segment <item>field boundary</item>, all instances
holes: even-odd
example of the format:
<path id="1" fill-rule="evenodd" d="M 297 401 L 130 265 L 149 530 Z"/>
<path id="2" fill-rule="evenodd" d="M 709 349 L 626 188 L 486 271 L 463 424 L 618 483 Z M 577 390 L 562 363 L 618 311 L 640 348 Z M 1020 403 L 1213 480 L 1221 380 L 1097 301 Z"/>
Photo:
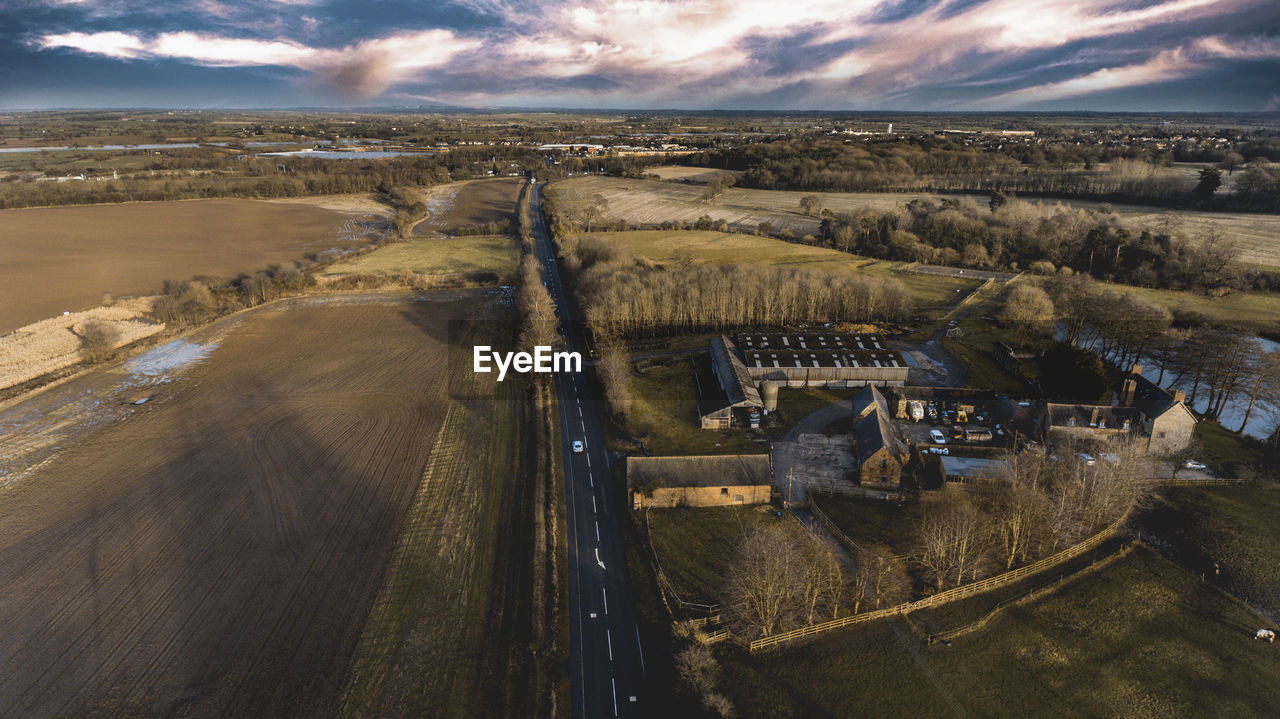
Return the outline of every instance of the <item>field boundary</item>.
<path id="1" fill-rule="evenodd" d="M 1141 540 L 1131 539 L 1120 545 L 1113 551 L 1083 567 L 1071 573 L 1061 575 L 1057 578 L 1033 588 L 1022 594 L 999 602 L 983 617 L 967 625 L 928 635 L 926 641 L 931 644 L 939 641 L 943 642 L 978 631 L 1003 612 L 1007 608 L 1040 598 L 1055 591 L 1066 584 L 1104 567 L 1125 556 L 1136 546 L 1141 545 Z"/>
<path id="2" fill-rule="evenodd" d="M 1048 557 L 1028 565 L 976 582 L 943 591 L 922 599 L 878 610 L 856 614 L 800 628 L 751 641 L 748 646 L 749 651 L 753 652 L 841 627 L 908 613 L 918 610 L 938 606 L 985 592 L 1014 582 L 1022 578 L 1049 569 L 1092 549 L 1115 534 L 1129 516 L 1127 512 L 1110 525 L 1089 538 Z"/>
<path id="3" fill-rule="evenodd" d="M 719 614 L 722 605 L 716 604 L 709 605 L 684 601 L 675 590 L 666 575 L 660 563 L 656 550 L 652 544 L 649 520 L 649 509 L 645 510 L 645 541 L 648 546 L 660 590 L 661 597 L 669 615 L 675 614 L 672 608 L 672 602 L 681 610 L 700 612 L 706 615 L 701 618 L 701 624 L 705 624 Z"/>
<path id="4" fill-rule="evenodd" d="M 389 623 L 380 619 L 389 612 L 391 603 L 402 581 L 401 577 L 408 563 L 408 555 L 419 542 L 423 533 L 430 530 L 425 525 L 428 518 L 427 505 L 430 498 L 428 486 L 457 462 L 465 436 L 465 410 L 452 401 L 437 434 L 410 507 L 406 525 L 401 531 L 387 570 L 366 620 L 350 664 L 351 672 L 348 680 L 343 683 L 346 689 L 335 713 L 340 716 L 349 716 L 352 688 L 371 683 L 372 677 L 360 677 L 367 671 L 376 671 L 376 657 L 383 655 L 386 645 L 397 642 L 399 637 L 389 636 Z M 374 666 L 365 663 L 371 661 Z"/>

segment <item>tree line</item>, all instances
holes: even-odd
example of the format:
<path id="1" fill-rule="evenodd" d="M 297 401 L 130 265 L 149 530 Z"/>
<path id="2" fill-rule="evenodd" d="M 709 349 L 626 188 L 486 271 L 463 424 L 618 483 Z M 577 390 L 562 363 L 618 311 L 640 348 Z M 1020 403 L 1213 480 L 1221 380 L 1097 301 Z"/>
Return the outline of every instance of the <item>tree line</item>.
<path id="1" fill-rule="evenodd" d="M 587 324 L 597 339 L 727 329 L 737 327 L 844 321 L 858 323 L 898 321 L 910 316 L 911 304 L 904 284 L 897 279 L 872 277 L 834 271 L 773 266 L 707 265 L 659 265 L 633 256 L 615 242 L 597 237 L 570 236 L 559 240 L 564 267 L 572 276 Z"/>
<path id="2" fill-rule="evenodd" d="M 1016 272 L 1027 270 L 1041 274 L 1082 273 L 1109 281 L 1140 286 L 1221 294 L 1233 289 L 1280 290 L 1280 273 L 1238 267 L 1239 247 L 1214 232 L 1193 241 L 1181 236 L 1171 221 L 1162 227 L 1134 230 L 1115 213 L 1035 204 L 996 194 L 985 208 L 971 198 L 917 199 L 886 212 L 865 208 L 853 213 L 824 212 L 816 242 L 861 256 Z"/>
<path id="3" fill-rule="evenodd" d="M 0 209 L 40 206 L 213 198 L 276 198 L 366 192 L 386 193 L 397 187 L 430 186 L 452 181 L 484 177 L 496 167 L 501 170 L 515 162 L 522 172 L 545 170 L 542 156 L 528 148 L 486 146 L 457 148 L 445 153 L 374 159 L 348 159 L 332 160 L 302 157 L 262 157 L 232 154 L 220 149 L 212 154 L 195 150 L 152 162 L 165 168 L 166 173 L 154 175 L 137 173 L 119 179 L 58 182 L 26 182 L 13 175 L 0 182 Z M 173 174 L 174 168 L 189 168 L 192 174 Z"/>
<path id="4" fill-rule="evenodd" d="M 1066 344 L 1098 356 L 1125 370 L 1139 363 L 1156 370 L 1156 385 L 1187 386 L 1187 401 L 1192 406 L 1205 401 L 1204 417 L 1217 420 L 1231 402 L 1244 401 L 1245 410 L 1240 425 L 1233 430 L 1242 434 L 1260 404 L 1280 404 L 1280 351 L 1265 351 L 1255 335 L 1242 329 L 1191 321 L 1178 326 L 1168 308 L 1130 292 L 1115 290 L 1084 275 L 1056 275 L 1037 282 L 1017 282 L 1006 286 L 996 318 L 1013 331 L 1017 342 L 1043 342 L 1058 331 Z M 1041 388 L 1053 395 L 1053 386 L 1046 385 Z"/>
<path id="5" fill-rule="evenodd" d="M 1149 204 L 1280 211 L 1280 195 L 1275 192 L 1280 147 L 1275 140 L 1242 148 L 1250 153 L 1249 181 L 1229 195 L 1203 197 L 1195 194 L 1196 181 L 1160 170 L 1176 159 L 1218 162 L 1231 173 L 1248 162 L 1245 156 L 1229 148 L 1189 153 L 1154 149 L 1126 142 L 1072 141 L 1064 138 L 1031 144 L 973 142 L 971 138 L 930 137 L 883 138 L 859 143 L 836 138 L 814 137 L 743 144 L 693 156 L 692 161 L 710 167 L 743 171 L 739 185 L 762 189 L 837 192 L 1014 192 L 1047 196 L 1136 201 Z"/>

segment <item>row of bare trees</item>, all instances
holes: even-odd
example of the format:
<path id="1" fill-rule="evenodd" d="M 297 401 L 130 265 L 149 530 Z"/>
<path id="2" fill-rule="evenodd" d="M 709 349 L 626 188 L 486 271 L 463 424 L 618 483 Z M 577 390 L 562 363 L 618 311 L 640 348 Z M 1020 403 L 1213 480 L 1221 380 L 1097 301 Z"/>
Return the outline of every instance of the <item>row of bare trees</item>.
<path id="1" fill-rule="evenodd" d="M 893 321 L 907 317 L 912 307 L 905 286 L 898 279 L 871 277 L 831 271 L 770 266 L 694 265 L 683 263 L 668 267 L 637 259 L 609 239 L 587 237 L 562 240 L 565 266 L 573 276 L 587 322 L 597 338 L 622 337 L 640 334 L 722 329 L 739 326 L 839 321 L 860 322 Z"/>
<path id="2" fill-rule="evenodd" d="M 944 506 L 923 516 L 918 527 L 916 558 L 937 588 L 943 589 L 1044 558 L 1096 533 L 1146 499 L 1154 471 L 1147 456 L 1132 442 L 1114 441 L 1090 463 L 1062 447 L 1056 457 L 1032 450 L 1008 455 L 1002 481 L 987 491 L 951 501 Z"/>
<path id="3" fill-rule="evenodd" d="M 725 594 L 725 619 L 742 636 L 767 636 L 796 627 L 838 617 L 847 607 L 846 580 L 833 548 L 828 542 L 787 523 L 769 521 L 746 532 L 728 572 Z"/>

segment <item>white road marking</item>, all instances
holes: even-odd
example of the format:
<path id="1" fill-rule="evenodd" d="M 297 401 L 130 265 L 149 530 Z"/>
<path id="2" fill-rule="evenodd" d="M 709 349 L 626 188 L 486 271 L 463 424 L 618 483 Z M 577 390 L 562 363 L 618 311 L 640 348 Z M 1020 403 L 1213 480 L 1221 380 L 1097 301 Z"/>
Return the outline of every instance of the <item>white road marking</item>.
<path id="1" fill-rule="evenodd" d="M 598 521 L 596 522 L 595 523 L 595 529 L 598 543 L 600 540 L 600 534 L 598 525 Z"/>
<path id="2" fill-rule="evenodd" d="M 604 611 L 606 615 L 608 614 L 607 601 L 607 594 L 606 589 L 602 586 L 602 592 Z"/>
<path id="3" fill-rule="evenodd" d="M 599 556 L 599 549 L 598 546 L 595 550 L 595 556 L 598 563 L 602 570 L 605 569 L 605 565 Z"/>
<path id="4" fill-rule="evenodd" d="M 610 661 L 613 661 L 613 658 L 611 644 L 611 636 L 610 631 L 606 628 L 606 634 L 608 654 Z"/>
<path id="5" fill-rule="evenodd" d="M 580 419 L 580 424 L 583 432 L 585 433 L 585 425 L 584 421 Z"/>
<path id="6" fill-rule="evenodd" d="M 613 677 L 611 677 L 611 687 L 613 695 L 613 706 L 614 716 L 617 717 L 618 716 L 617 707 L 617 702 L 616 685 Z"/>
<path id="7" fill-rule="evenodd" d="M 591 465 L 591 461 L 590 460 L 589 455 L 587 455 L 586 460 L 587 465 L 590 470 Z"/>
<path id="8" fill-rule="evenodd" d="M 593 493 L 592 497 L 593 505 L 593 513 L 598 511 L 598 508 L 597 508 L 595 495 Z"/>
<path id="9" fill-rule="evenodd" d="M 644 662 L 643 651 L 638 630 L 638 625 L 635 625 L 635 631 L 637 644 L 637 648 L 642 669 L 642 674 L 646 674 L 645 664 Z M 635 697 L 632 697 L 632 701 L 635 701 Z"/>

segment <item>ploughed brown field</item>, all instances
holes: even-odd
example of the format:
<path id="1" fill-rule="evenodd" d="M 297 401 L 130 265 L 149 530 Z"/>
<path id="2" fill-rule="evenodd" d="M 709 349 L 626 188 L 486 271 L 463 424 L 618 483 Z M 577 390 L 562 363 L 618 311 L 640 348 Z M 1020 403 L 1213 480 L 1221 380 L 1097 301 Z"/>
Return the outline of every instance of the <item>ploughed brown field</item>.
<path id="1" fill-rule="evenodd" d="M 333 715 L 342 681 L 447 406 L 444 351 L 447 319 L 473 315 L 478 294 L 450 292 L 421 298 L 387 295 L 290 300 L 238 315 L 116 367 L 88 375 L 0 413 L 0 455 L 24 452 L 36 470 L 0 476 L 0 716 L 87 716 L 308 717 Z"/>
<path id="2" fill-rule="evenodd" d="M 436 186 L 423 191 L 424 200 L 428 208 L 429 216 L 415 227 L 415 234 L 424 235 L 450 232 L 458 228 L 512 219 L 520 189 L 528 181 L 524 178 L 500 178 L 452 183 Z"/>
<path id="3" fill-rule="evenodd" d="M 105 291 L 117 295 L 155 294 L 165 279 L 186 280 L 197 274 L 226 277 L 300 259 L 309 252 L 351 246 L 357 239 L 352 216 L 314 206 L 236 199 L 215 199 L 186 201 L 0 210 L 0 334 L 69 311 L 97 305 Z"/>

